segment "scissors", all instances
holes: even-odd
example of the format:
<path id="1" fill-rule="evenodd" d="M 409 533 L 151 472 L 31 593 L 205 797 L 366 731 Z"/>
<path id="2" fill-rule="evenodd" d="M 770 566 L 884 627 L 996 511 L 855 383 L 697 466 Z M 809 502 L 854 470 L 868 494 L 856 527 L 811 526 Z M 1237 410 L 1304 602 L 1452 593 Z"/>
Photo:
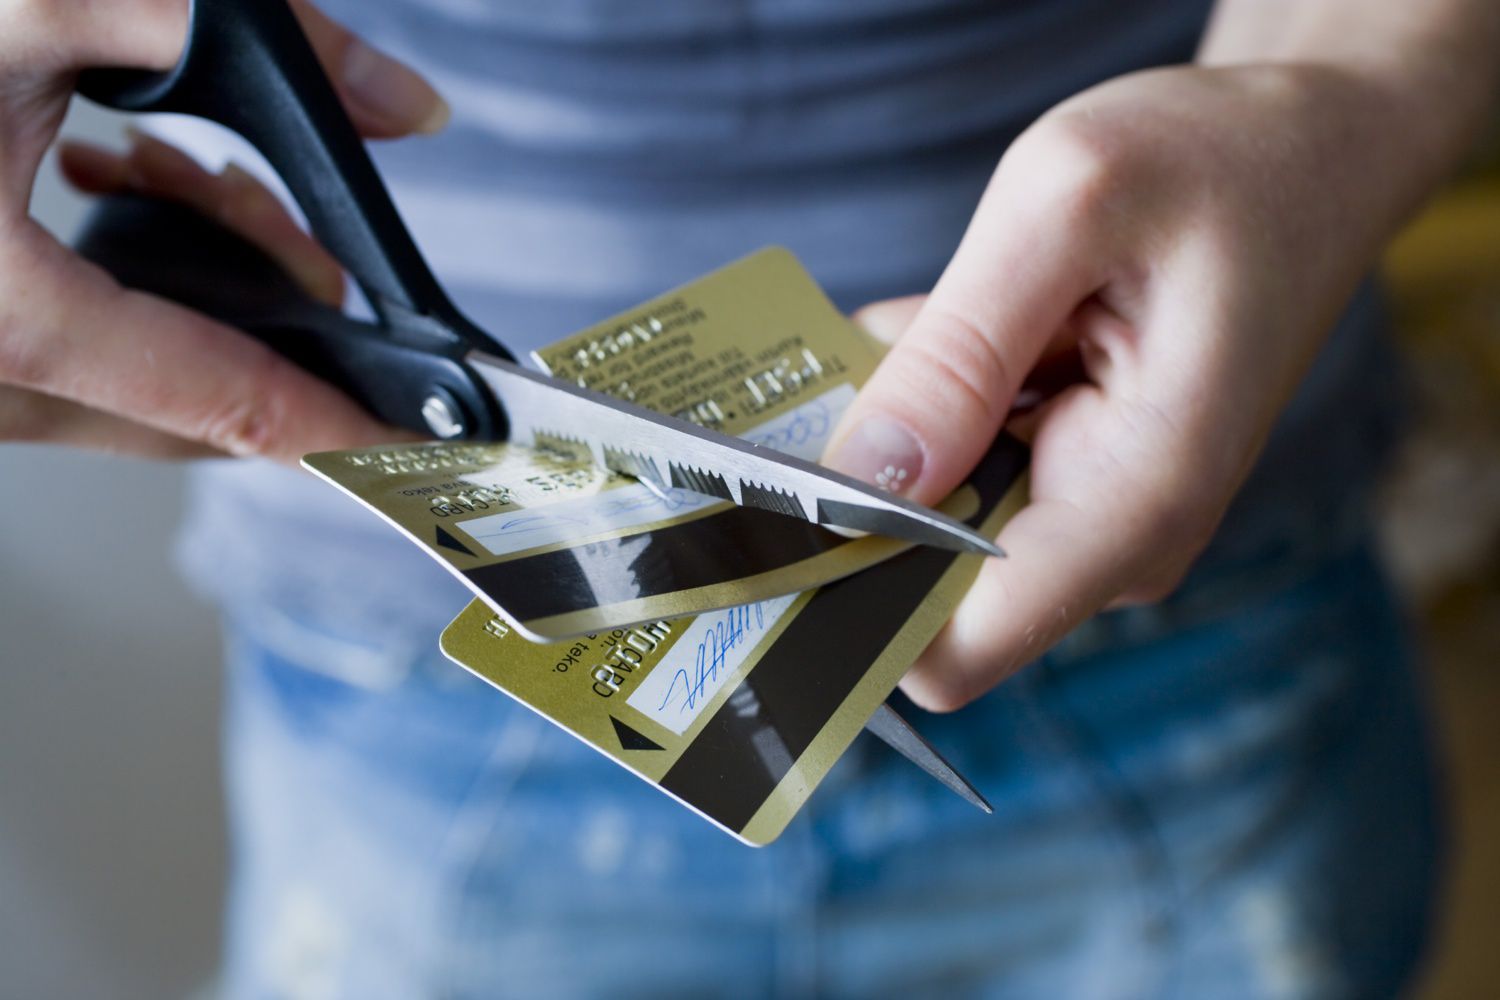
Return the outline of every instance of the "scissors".
<path id="1" fill-rule="evenodd" d="M 127 112 L 178 112 L 215 121 L 242 135 L 263 154 L 292 192 L 317 237 L 352 275 L 375 313 L 373 321 L 360 321 L 310 299 L 258 249 L 187 209 L 157 200 L 128 197 L 106 198 L 79 240 L 78 250 L 112 273 L 122 284 L 181 302 L 238 328 L 340 388 L 385 422 L 448 439 L 507 440 L 534 445 L 562 441 L 586 448 L 596 463 L 659 490 L 684 488 L 839 529 L 880 534 L 951 550 L 1003 556 L 994 542 L 953 518 L 808 462 L 524 368 L 505 345 L 465 317 L 451 302 L 420 253 L 290 8 L 278 0 L 191 0 L 187 42 L 177 66 L 163 73 L 115 68 L 81 73 L 77 90 L 91 100 Z M 981 796 L 886 704 L 873 717 L 868 728 L 964 797 L 989 811 Z"/>
<path id="2" fill-rule="evenodd" d="M 373 324 L 303 307 L 293 319 L 246 296 L 226 296 L 218 289 L 201 287 L 150 287 L 236 325 L 340 388 L 388 423 L 450 439 L 512 440 L 525 445 L 563 441 L 584 446 L 597 464 L 638 479 L 654 489 L 684 488 L 844 530 L 873 533 L 952 550 L 1003 555 L 993 542 L 960 521 L 820 466 L 524 368 L 503 344 L 469 320 L 453 305 L 420 254 L 290 9 L 278 0 L 194 0 L 184 55 L 165 74 L 123 69 L 89 70 L 78 81 L 81 94 L 122 111 L 183 113 L 215 121 L 237 132 L 258 148 L 289 187 L 317 236 L 356 280 L 376 315 Z M 125 261 L 107 260 L 105 266 L 120 264 L 134 284 L 162 285 Z"/>

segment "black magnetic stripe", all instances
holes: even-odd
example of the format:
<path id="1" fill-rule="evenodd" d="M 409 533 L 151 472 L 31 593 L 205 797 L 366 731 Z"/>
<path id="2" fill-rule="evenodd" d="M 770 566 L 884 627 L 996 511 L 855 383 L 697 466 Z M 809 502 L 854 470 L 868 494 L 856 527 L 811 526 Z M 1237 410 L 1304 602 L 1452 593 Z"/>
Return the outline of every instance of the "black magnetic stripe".
<path id="1" fill-rule="evenodd" d="M 734 831 L 742 829 L 842 703 L 956 556 L 951 551 L 922 548 L 903 553 L 873 570 L 824 586 L 789 625 L 732 697 L 715 715 L 662 779 L 661 786 Z M 694 641 L 690 633 L 677 643 Z"/>
<path id="2" fill-rule="evenodd" d="M 771 571 L 814 557 L 850 540 L 807 521 L 756 508 L 734 507 L 720 513 L 655 530 L 466 570 L 468 579 L 511 615 L 522 621 L 687 590 Z"/>
<path id="3" fill-rule="evenodd" d="M 918 547 L 875 567 L 821 588 L 790 623 L 750 674 L 663 777 L 661 786 L 732 830 L 742 830 L 908 619 L 958 556 L 946 550 Z M 1030 452 L 1009 436 L 997 441 L 970 480 L 980 493 L 980 509 L 969 522 L 977 525 L 993 510 L 1025 467 Z M 690 633 L 677 643 L 694 641 Z"/>

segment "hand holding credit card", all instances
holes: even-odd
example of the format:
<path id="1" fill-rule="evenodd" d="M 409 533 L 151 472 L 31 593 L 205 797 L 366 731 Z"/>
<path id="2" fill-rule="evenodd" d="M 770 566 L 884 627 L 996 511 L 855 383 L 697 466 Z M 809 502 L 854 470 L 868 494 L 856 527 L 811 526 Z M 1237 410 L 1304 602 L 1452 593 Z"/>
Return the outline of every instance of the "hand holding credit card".
<path id="1" fill-rule="evenodd" d="M 602 469 L 561 441 L 541 450 L 506 444 L 399 445 L 308 456 L 306 467 L 369 506 L 454 572 L 498 614 L 530 640 L 551 640 L 750 603 L 811 589 L 890 557 L 907 546 L 878 535 L 854 540 L 806 522 L 727 502 L 717 496 L 682 487 L 661 490 Z M 815 458 L 877 359 L 874 347 L 837 311 L 789 252 L 767 249 L 541 351 L 537 362 L 629 395 L 643 404 L 684 413 L 767 449 Z M 966 517 L 975 509 L 972 495 L 962 490 L 948 504 L 949 512 Z"/>
<path id="2" fill-rule="evenodd" d="M 748 844 L 764 845 L 778 836 L 863 727 L 869 727 L 977 805 L 984 802 L 939 758 L 924 757 L 925 743 L 882 703 L 951 613 L 978 570 L 981 557 L 872 539 L 840 540 L 838 547 L 761 577 L 743 575 L 744 564 L 793 522 L 754 524 L 718 567 L 723 592 L 741 594 L 738 606 L 677 618 L 691 593 L 659 584 L 661 616 L 635 624 L 602 627 L 565 642 L 533 643 L 511 626 L 515 614 L 498 615 L 493 593 L 473 602 L 443 633 L 442 648 L 449 657 Z M 602 355 L 615 363 L 602 377 L 656 405 L 687 409 L 772 446 L 821 449 L 838 411 L 875 364 L 877 348 L 840 315 L 786 250 L 766 250 L 543 350 L 538 360 L 555 369 Z M 952 500 L 953 511 L 991 535 L 1023 504 L 1027 449 L 1003 434 Z M 755 513 L 732 507 L 715 517 L 684 509 L 668 521 L 610 531 L 606 559 L 570 551 L 569 558 L 638 588 L 654 574 L 670 582 L 671 563 L 647 557 L 656 534 L 695 527 L 724 542 L 722 518 Z M 458 510 L 448 526 L 469 539 L 484 538 L 508 512 Z M 831 573 L 817 590 L 763 597 L 752 587 L 782 588 L 819 570 Z M 655 318 L 662 330 L 615 353 L 600 345 Z M 340 458 L 368 451 L 311 457 L 314 467 L 341 470 Z M 766 371 L 780 372 L 778 394 L 762 385 Z M 522 579 L 520 560 L 496 566 Z M 559 500 L 550 510 L 581 502 Z"/>
<path id="3" fill-rule="evenodd" d="M 882 702 L 961 599 L 981 559 L 877 538 L 809 537 L 798 523 L 685 491 L 665 498 L 572 456 L 508 445 L 433 444 L 380 447 L 308 456 L 307 466 L 382 516 L 462 578 L 480 596 L 443 633 L 446 655 L 747 843 L 765 845 L 778 835 L 866 725 L 960 794 L 983 806 L 983 799 Z M 834 421 L 877 361 L 877 347 L 836 310 L 788 252 L 771 248 L 541 350 L 537 361 L 550 368 L 596 367 L 615 390 L 696 414 L 772 447 L 821 450 Z M 1027 451 L 1016 439 L 1002 435 L 973 476 L 950 500 L 952 511 L 992 534 L 1022 502 Z M 553 629 L 574 636 L 562 642 L 529 641 Z M 765 569 L 768 553 L 788 560 Z"/>

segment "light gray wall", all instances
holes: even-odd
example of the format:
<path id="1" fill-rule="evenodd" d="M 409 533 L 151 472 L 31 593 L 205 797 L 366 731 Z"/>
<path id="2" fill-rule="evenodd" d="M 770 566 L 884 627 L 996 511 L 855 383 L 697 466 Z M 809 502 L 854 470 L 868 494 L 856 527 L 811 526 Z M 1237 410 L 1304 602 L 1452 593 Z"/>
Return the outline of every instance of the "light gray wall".
<path id="1" fill-rule="evenodd" d="M 181 468 L 33 446 L 0 445 L 0 843 L 0 997 L 183 997 L 211 978 L 217 955 L 224 847 L 218 779 L 219 646 L 212 612 L 194 601 L 171 570 L 168 547 L 179 508 Z M 82 201 L 63 189 L 49 163 L 37 190 L 33 212 L 59 233 L 69 233 L 83 211 Z M 66 129 L 75 135 L 114 139 L 118 122 L 93 109 L 75 107 Z"/>

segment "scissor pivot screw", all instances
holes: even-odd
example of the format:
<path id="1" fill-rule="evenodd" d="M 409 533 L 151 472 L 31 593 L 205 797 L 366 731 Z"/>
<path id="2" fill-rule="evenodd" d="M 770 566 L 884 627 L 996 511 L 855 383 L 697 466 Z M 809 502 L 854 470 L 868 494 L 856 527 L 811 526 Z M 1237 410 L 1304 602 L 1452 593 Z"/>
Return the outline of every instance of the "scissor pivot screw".
<path id="1" fill-rule="evenodd" d="M 421 409 L 422 416 L 428 428 L 437 438 L 446 440 L 461 437 L 466 430 L 462 412 L 457 404 L 445 390 L 437 389 L 424 400 Z"/>

